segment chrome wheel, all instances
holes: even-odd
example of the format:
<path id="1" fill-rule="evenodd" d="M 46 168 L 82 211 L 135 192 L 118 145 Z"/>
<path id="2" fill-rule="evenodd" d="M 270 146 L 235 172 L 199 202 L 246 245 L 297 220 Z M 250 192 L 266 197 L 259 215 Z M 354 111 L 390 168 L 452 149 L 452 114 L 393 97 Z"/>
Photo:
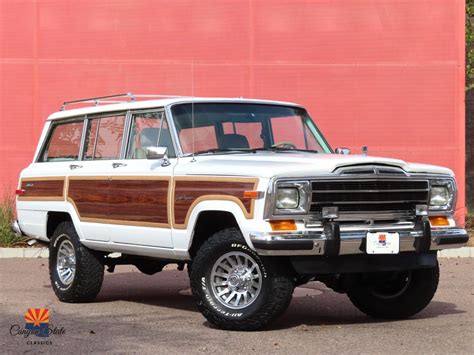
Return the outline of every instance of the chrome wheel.
<path id="1" fill-rule="evenodd" d="M 63 240 L 59 246 L 58 251 L 56 263 L 56 267 L 57 273 L 62 283 L 67 286 L 71 284 L 74 278 L 76 267 L 76 259 L 75 252 L 74 248 L 72 244 L 69 240 Z"/>
<path id="2" fill-rule="evenodd" d="M 247 307 L 256 300 L 262 287 L 262 276 L 260 268 L 256 261 L 250 255 L 240 252 L 230 252 L 219 258 L 213 265 L 210 280 L 212 291 L 215 297 L 220 303 L 229 308 L 236 309 L 241 309 Z"/>

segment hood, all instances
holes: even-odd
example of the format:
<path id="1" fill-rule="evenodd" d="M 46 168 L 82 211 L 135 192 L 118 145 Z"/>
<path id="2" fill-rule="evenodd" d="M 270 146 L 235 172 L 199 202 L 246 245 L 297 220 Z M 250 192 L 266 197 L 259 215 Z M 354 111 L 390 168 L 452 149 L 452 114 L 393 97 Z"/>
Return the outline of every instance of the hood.
<path id="1" fill-rule="evenodd" d="M 422 173 L 454 175 L 451 169 L 432 165 L 409 163 L 396 159 L 358 155 L 320 154 L 297 152 L 285 152 L 259 151 L 255 153 L 244 153 L 213 155 L 203 155 L 195 157 L 196 161 L 191 162 L 191 158 L 180 158 L 180 164 L 176 167 L 175 174 L 180 175 L 210 175 L 255 176 L 268 178 L 275 177 L 304 177 L 331 173 L 336 169 L 341 167 L 362 164 L 379 164 L 398 167 L 409 173 Z"/>

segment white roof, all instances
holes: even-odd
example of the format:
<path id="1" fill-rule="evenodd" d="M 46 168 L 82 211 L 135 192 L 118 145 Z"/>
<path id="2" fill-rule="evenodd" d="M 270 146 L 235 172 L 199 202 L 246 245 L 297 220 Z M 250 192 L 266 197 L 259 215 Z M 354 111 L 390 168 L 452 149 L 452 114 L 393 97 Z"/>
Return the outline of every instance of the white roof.
<path id="1" fill-rule="evenodd" d="M 147 109 L 165 107 L 173 104 L 180 103 L 243 103 L 266 104 L 273 104 L 291 106 L 297 106 L 301 107 L 301 105 L 289 102 L 267 100 L 240 98 L 217 98 L 195 97 L 179 97 L 175 98 L 171 98 L 150 100 L 128 101 L 124 101 L 119 103 L 108 104 L 105 102 L 101 103 L 97 106 L 91 106 L 74 109 L 67 109 L 53 113 L 48 118 L 48 120 L 53 120 L 94 114 L 108 112 L 134 110 Z"/>

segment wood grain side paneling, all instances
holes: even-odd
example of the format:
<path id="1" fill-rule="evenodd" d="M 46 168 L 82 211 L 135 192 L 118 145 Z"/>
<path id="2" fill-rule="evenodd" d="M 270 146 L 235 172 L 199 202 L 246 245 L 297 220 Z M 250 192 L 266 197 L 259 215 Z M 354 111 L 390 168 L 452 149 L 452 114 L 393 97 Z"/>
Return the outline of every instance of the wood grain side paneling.
<path id="1" fill-rule="evenodd" d="M 131 180 L 123 179 L 117 180 L 113 179 L 110 181 L 109 198 L 109 219 L 119 220 L 162 224 L 169 225 L 168 216 L 168 200 L 169 180 Z"/>
<path id="2" fill-rule="evenodd" d="M 230 200 L 237 203 L 241 208 L 246 218 L 253 218 L 254 199 L 248 199 L 243 196 L 244 191 L 251 191 L 257 188 L 258 179 L 232 178 L 222 178 L 204 177 L 200 178 L 184 177 L 178 178 L 174 180 L 173 203 L 173 227 L 180 229 L 186 228 L 192 210 L 197 203 L 206 200 Z"/>
<path id="3" fill-rule="evenodd" d="M 105 176 L 104 178 L 70 178 L 68 182 L 68 191 L 67 195 L 68 199 L 74 206 L 81 220 L 88 219 L 100 219 L 104 220 L 108 218 L 107 208 L 108 198 L 108 192 L 107 190 L 109 182 Z"/>
<path id="4" fill-rule="evenodd" d="M 104 177 L 74 177 L 69 180 L 68 199 L 74 206 L 81 220 L 87 222 L 118 224 L 141 226 L 170 228 L 170 221 L 168 205 L 170 178 L 164 177 L 130 177 L 121 176 L 112 178 Z"/>
<path id="5" fill-rule="evenodd" d="M 24 195 L 18 196 L 18 200 L 23 201 L 60 201 L 65 199 L 64 192 L 65 177 L 55 178 L 27 178 L 21 179 L 20 188 L 25 191 Z"/>

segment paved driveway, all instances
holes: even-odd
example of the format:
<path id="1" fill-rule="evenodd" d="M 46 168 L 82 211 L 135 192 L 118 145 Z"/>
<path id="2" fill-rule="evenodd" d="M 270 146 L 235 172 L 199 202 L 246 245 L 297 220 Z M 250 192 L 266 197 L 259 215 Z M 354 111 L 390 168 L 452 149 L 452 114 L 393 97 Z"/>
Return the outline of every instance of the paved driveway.
<path id="1" fill-rule="evenodd" d="M 0 259 L 0 348 L 2 353 L 9 352 L 41 351 L 50 352 L 146 352 L 189 353 L 193 352 L 238 353 L 402 353 L 474 353 L 474 296 L 473 269 L 474 263 L 472 259 L 441 259 L 441 284 L 435 299 L 424 311 L 412 319 L 404 321 L 378 322 L 368 318 L 351 305 L 345 295 L 335 293 L 319 283 L 312 283 L 296 289 L 292 303 L 286 314 L 267 330 L 253 333 L 223 331 L 211 328 L 195 307 L 188 286 L 187 273 L 171 269 L 152 276 L 143 275 L 130 266 L 118 267 L 115 274 L 106 274 L 103 288 L 96 302 L 88 304 L 64 304 L 57 300 L 49 284 L 47 265 L 47 259 Z M 32 335 L 27 338 L 9 335 L 11 326 L 17 324 L 24 328 L 24 312 L 31 307 L 45 307 L 50 309 L 50 327 L 65 328 L 65 334 L 41 338 Z M 33 344 L 45 340 L 47 344 Z"/>

